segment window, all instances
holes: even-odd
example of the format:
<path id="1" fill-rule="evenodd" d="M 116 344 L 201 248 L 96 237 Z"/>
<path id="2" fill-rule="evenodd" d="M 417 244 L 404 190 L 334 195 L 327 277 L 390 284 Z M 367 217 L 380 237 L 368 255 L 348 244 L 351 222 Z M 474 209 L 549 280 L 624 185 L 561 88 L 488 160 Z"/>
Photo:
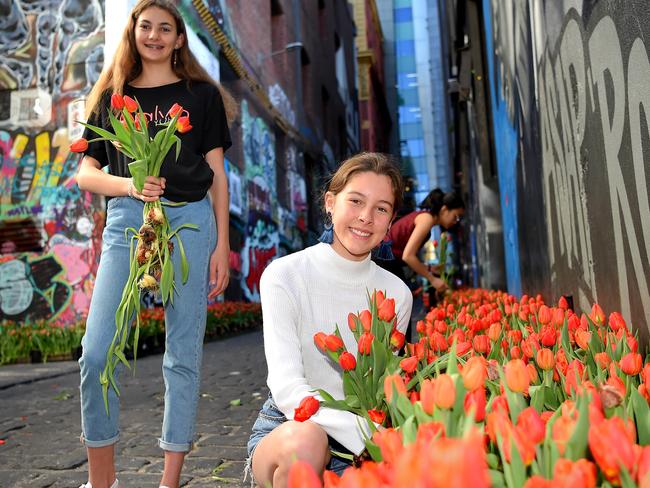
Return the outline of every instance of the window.
<path id="1" fill-rule="evenodd" d="M 405 22 L 401 23 L 395 23 L 395 39 L 414 39 L 414 30 L 412 22 Z"/>
<path id="2" fill-rule="evenodd" d="M 402 72 L 411 73 L 416 71 L 416 65 L 415 56 L 411 55 L 412 56 L 397 56 L 397 68 L 398 72 Z"/>
<path id="3" fill-rule="evenodd" d="M 394 11 L 394 19 L 395 23 L 412 21 L 413 17 L 412 16 L 412 10 L 410 6 L 409 7 L 395 8 Z"/>
<path id="4" fill-rule="evenodd" d="M 421 123 L 407 123 L 403 124 L 400 124 L 400 137 L 403 139 L 414 139 L 423 138 L 423 132 Z"/>
<path id="5" fill-rule="evenodd" d="M 419 107 L 419 100 L 417 88 L 413 87 L 414 88 L 400 89 L 398 92 L 399 105 L 404 106 Z"/>
<path id="6" fill-rule="evenodd" d="M 414 56 L 415 54 L 415 45 L 413 40 L 409 39 L 399 40 L 395 41 L 396 55 L 399 56 L 407 56 L 405 55 Z"/>

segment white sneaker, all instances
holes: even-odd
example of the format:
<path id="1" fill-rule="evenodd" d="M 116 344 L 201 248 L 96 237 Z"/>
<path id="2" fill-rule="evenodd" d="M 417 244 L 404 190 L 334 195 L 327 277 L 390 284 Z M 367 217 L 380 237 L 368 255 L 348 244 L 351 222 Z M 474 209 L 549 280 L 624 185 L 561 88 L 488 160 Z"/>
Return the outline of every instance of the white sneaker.
<path id="1" fill-rule="evenodd" d="M 79 486 L 79 488 L 93 488 L 91 483 L 89 482 Z M 117 478 L 110 487 L 111 488 L 119 488 L 119 482 Z"/>

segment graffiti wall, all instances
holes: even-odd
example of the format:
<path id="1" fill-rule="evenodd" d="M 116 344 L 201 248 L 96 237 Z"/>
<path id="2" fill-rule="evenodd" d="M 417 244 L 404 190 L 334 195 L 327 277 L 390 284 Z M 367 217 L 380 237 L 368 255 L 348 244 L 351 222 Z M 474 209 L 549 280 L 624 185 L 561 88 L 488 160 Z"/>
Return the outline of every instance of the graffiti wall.
<path id="1" fill-rule="evenodd" d="M 0 319 L 27 321 L 56 319 L 65 323 L 84 316 L 87 312 L 101 241 L 99 233 L 104 216 L 103 201 L 78 189 L 73 179 L 79 159 L 68 151 L 69 141 L 79 136 L 80 127 L 74 121 L 83 117 L 84 105 L 77 100 L 86 94 L 99 75 L 103 62 L 104 22 L 103 0 L 66 0 L 60 1 L 2 1 L 3 16 L 0 20 L 0 48 L 3 52 L 0 67 Z"/>
<path id="2" fill-rule="evenodd" d="M 647 342 L 650 322 L 650 210 L 648 187 L 650 180 L 650 86 L 647 81 L 650 77 L 650 12 L 644 2 L 568 1 L 525 2 L 513 0 L 485 0 L 484 15 L 488 40 L 487 53 L 494 53 L 490 72 L 493 95 L 493 117 L 502 204 L 507 200 L 518 204 L 513 214 L 504 209 L 504 225 L 518 225 L 519 250 L 523 248 L 525 227 L 541 218 L 547 234 L 539 237 L 545 248 L 538 258 L 548 270 L 544 289 L 555 299 L 561 294 L 573 295 L 577 306 L 585 308 L 597 300 L 606 310 L 621 310 L 628 322 L 640 331 Z M 535 257 L 515 253 L 506 241 L 508 260 L 520 260 L 523 291 L 538 278 L 529 276 L 534 268 L 524 261 Z M 526 182 L 514 193 L 502 175 L 510 182 Z"/>

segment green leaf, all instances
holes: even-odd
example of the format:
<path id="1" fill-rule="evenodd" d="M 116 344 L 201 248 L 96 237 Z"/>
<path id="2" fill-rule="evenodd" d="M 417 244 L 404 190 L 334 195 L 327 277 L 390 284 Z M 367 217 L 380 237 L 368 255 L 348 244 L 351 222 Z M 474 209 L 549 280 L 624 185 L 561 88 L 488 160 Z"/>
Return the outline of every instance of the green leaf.
<path id="1" fill-rule="evenodd" d="M 173 264 L 170 256 L 165 252 L 164 254 L 165 258 L 162 264 L 162 270 L 160 283 L 161 291 L 161 297 L 164 305 L 168 301 L 171 295 L 171 289 L 173 278 Z"/>
<path id="2" fill-rule="evenodd" d="M 118 349 L 117 348 L 114 352 L 115 356 L 129 369 L 131 369 L 131 367 L 122 350 Z"/>
<path id="3" fill-rule="evenodd" d="M 229 405 L 234 407 L 235 406 L 241 406 L 241 399 L 237 398 L 239 399 L 234 399 L 229 402 Z"/>
<path id="4" fill-rule="evenodd" d="M 177 235 L 176 238 L 180 255 L 181 263 L 181 273 L 182 283 L 185 284 L 189 276 L 189 266 L 184 249 L 180 235 Z"/>
<path id="5" fill-rule="evenodd" d="M 350 395 L 346 395 L 345 400 L 347 404 L 350 408 L 360 408 L 361 404 L 357 395 L 352 394 Z"/>
<path id="6" fill-rule="evenodd" d="M 128 164 L 129 171 L 133 178 L 133 182 L 136 189 L 140 192 L 142 192 L 146 177 L 148 174 L 147 162 L 144 160 L 137 160 Z"/>
<path id="7" fill-rule="evenodd" d="M 574 429 L 573 434 L 567 443 L 565 456 L 571 460 L 576 461 L 586 456 L 588 440 L 589 420 L 588 408 L 589 398 L 583 395 L 580 395 L 577 400 L 578 419 Z"/>
<path id="8" fill-rule="evenodd" d="M 647 402 L 635 388 L 632 388 L 630 398 L 633 409 L 637 432 L 638 434 L 639 444 L 643 446 L 650 444 L 650 408 Z"/>
<path id="9" fill-rule="evenodd" d="M 111 141 L 118 141 L 118 137 L 114 134 L 102 128 L 88 124 L 83 122 L 77 121 L 81 125 L 91 130 L 101 137 Z"/>

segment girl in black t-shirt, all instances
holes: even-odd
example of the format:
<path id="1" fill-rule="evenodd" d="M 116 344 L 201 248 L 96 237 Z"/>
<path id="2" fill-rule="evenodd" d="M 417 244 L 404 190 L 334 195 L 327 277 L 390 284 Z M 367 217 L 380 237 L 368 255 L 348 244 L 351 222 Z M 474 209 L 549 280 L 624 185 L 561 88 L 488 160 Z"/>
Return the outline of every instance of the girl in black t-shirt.
<path id="1" fill-rule="evenodd" d="M 114 445 L 119 437 L 118 424 L 119 400 L 113 389 L 109 389 L 109 416 L 105 410 L 99 378 L 106 362 L 106 354 L 116 329 L 115 314 L 129 271 L 129 243 L 124 234 L 126 227 L 140 228 L 144 203 L 160 199 L 187 204 L 180 206 L 167 206 L 166 211 L 172 229 L 183 223 L 197 224 L 200 230 L 184 229 L 180 231 L 190 270 L 186 284 L 177 281 L 173 304 L 166 307 L 166 350 L 163 362 L 163 375 L 165 383 L 165 406 L 160 446 L 164 451 L 164 469 L 160 486 L 177 488 L 185 455 L 191 449 L 198 396 L 200 364 L 208 298 L 214 298 L 226 289 L 229 278 L 229 200 L 223 153 L 231 145 L 224 104 L 221 91 L 188 49 L 184 22 L 174 4 L 166 0 L 142 0 L 133 9 L 111 65 L 102 72 L 87 101 L 89 123 L 110 129 L 108 118 L 109 100 L 112 93 L 119 93 L 137 99 L 146 115 L 150 132 L 155 133 L 174 103 L 181 104 L 193 128 L 188 132 L 178 135 L 181 140 L 181 154 L 176 162 L 173 149 L 163 163 L 160 177 L 147 177 L 142 193 L 135 189 L 127 167 L 129 160 L 107 141 L 91 143 L 81 161 L 77 176 L 79 188 L 107 196 L 107 215 L 101 256 L 82 345 L 81 382 L 82 437 L 86 445 L 89 463 L 89 480 L 82 488 L 118 488 L 114 463 Z M 176 276 L 181 276 L 179 251 L 172 254 Z"/>

